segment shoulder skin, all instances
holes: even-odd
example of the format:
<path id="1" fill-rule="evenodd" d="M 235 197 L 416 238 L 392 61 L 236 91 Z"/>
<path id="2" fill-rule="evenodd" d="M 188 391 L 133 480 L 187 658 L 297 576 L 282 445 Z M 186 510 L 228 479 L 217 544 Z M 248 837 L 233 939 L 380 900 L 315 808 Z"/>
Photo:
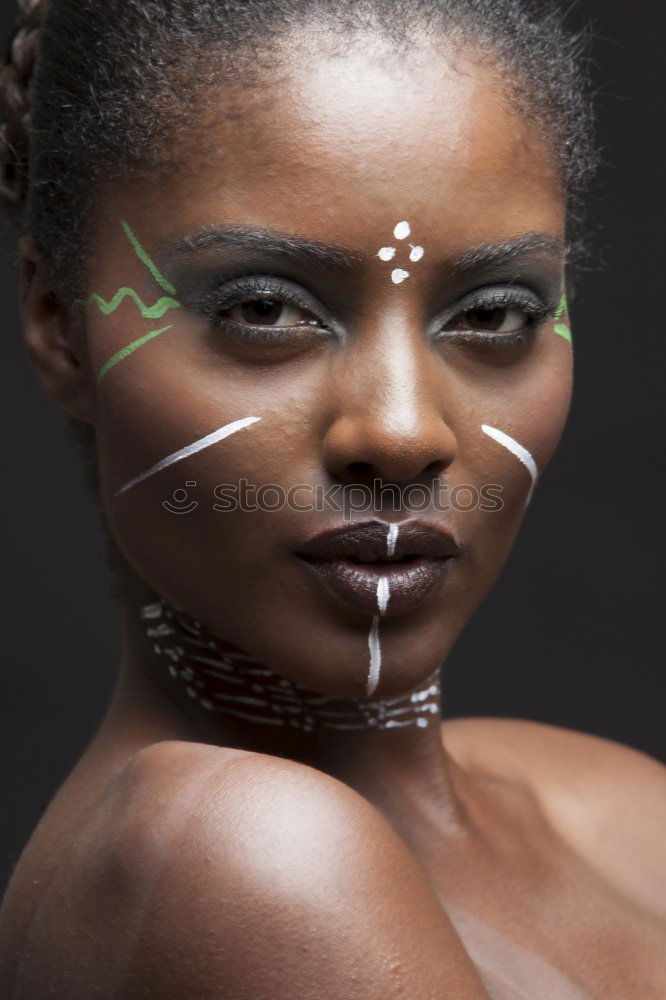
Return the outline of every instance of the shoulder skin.
<path id="1" fill-rule="evenodd" d="M 463 767 L 522 785 L 535 797 L 554 831 L 625 895 L 658 917 L 666 917 L 666 766 L 636 749 L 592 735 L 545 724 L 512 719 L 472 718 L 445 722 L 442 732 L 447 749 Z"/>
<path id="2" fill-rule="evenodd" d="M 482 1000 L 488 996 L 455 932 L 409 850 L 382 816 L 359 795 L 340 782 L 306 766 L 276 757 L 166 741 L 138 752 L 119 775 L 105 805 L 83 838 L 78 884 L 85 887 L 86 934 L 80 959 L 105 981 L 107 1000 L 144 997 L 159 1000 L 230 998 L 238 1000 L 400 1000 Z M 80 979 L 73 990 L 63 982 L 62 1000 L 80 996 Z"/>

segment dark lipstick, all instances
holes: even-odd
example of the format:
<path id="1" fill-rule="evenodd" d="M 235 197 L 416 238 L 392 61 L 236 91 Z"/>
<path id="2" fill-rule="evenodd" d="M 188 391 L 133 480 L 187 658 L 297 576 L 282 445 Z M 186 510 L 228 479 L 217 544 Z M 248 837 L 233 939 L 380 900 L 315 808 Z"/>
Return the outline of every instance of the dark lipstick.
<path id="1" fill-rule="evenodd" d="M 408 611 L 418 606 L 447 571 L 452 561 L 459 553 L 459 548 L 454 538 L 447 530 L 423 521 L 414 520 L 396 523 L 392 530 L 390 523 L 374 520 L 340 527 L 312 536 L 298 548 L 297 555 L 330 591 L 355 608 L 368 614 L 388 617 Z M 388 596 L 384 612 L 380 607 L 380 593 Z"/>

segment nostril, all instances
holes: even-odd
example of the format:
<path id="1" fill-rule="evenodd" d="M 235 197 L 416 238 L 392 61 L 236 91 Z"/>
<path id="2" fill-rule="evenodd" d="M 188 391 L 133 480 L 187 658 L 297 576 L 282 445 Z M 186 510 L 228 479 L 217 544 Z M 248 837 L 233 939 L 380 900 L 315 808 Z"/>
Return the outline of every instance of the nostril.
<path id="1" fill-rule="evenodd" d="M 438 478 L 442 471 L 442 463 L 436 460 L 429 463 L 424 469 L 422 475 L 433 479 Z"/>
<path id="2" fill-rule="evenodd" d="M 349 476 L 361 480 L 366 480 L 372 478 L 373 472 L 373 467 L 371 463 L 363 462 L 352 462 L 347 465 L 347 471 Z"/>

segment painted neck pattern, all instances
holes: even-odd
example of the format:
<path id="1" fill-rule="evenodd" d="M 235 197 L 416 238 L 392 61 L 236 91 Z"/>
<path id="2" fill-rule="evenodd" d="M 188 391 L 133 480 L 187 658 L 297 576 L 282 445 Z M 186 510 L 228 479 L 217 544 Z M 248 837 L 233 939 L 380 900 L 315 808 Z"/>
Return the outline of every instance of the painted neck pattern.
<path id="1" fill-rule="evenodd" d="M 348 700 L 321 695 L 283 677 L 255 659 L 237 651 L 208 632 L 204 626 L 164 600 L 142 607 L 140 616 L 145 635 L 172 682 L 206 713 L 277 728 L 286 727 L 308 734 L 323 729 L 346 731 L 381 730 L 397 728 L 422 728 L 441 723 L 441 697 L 439 671 L 435 671 L 420 689 L 402 697 L 380 700 Z"/>

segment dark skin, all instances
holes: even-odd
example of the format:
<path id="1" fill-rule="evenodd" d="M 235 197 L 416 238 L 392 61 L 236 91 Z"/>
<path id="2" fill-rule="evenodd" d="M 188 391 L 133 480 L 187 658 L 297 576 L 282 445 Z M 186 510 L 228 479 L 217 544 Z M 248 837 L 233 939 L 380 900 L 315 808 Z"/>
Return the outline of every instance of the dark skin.
<path id="1" fill-rule="evenodd" d="M 453 571 L 418 609 L 383 622 L 381 699 L 416 690 L 440 663 L 499 572 L 520 524 L 530 483 L 523 465 L 479 431 L 484 422 L 503 428 L 527 448 L 542 471 L 557 444 L 570 402 L 571 346 L 553 331 L 563 272 L 564 206 L 552 150 L 534 127 L 515 112 L 490 68 L 415 45 L 407 60 L 373 42 L 336 59 L 287 57 L 275 109 L 237 101 L 242 115 L 208 123 L 206 156 L 183 141 L 178 174 L 129 181 L 100 205 L 89 288 L 108 298 L 127 285 L 152 304 L 156 287 L 128 246 L 118 220 L 127 219 L 175 288 L 184 308 L 157 322 L 141 320 L 129 301 L 107 316 L 88 310 L 85 343 L 48 283 L 30 240 L 23 240 L 23 318 L 29 349 L 44 386 L 69 411 L 95 425 L 105 513 L 129 567 L 125 575 L 125 643 L 117 695 L 95 740 L 51 806 L 19 864 L 2 913 L 0 997 L 82 996 L 176 998 L 445 998 L 597 996 L 612 1000 L 666 996 L 665 780 L 663 767 L 636 752 L 589 736 L 524 722 L 472 718 L 411 730 L 294 736 L 193 712 L 166 691 L 138 631 L 137 609 L 157 593 L 183 606 L 212 631 L 307 688 L 349 699 L 364 698 L 369 620 L 315 589 L 292 553 L 310 533 L 341 521 L 341 515 L 283 510 L 213 514 L 207 502 L 192 517 L 174 518 L 160 504 L 188 479 L 197 480 L 197 499 L 210 498 L 218 482 L 348 484 L 377 477 L 391 483 L 501 483 L 502 511 L 428 513 L 455 532 L 462 549 Z M 200 303 L 201 274 L 239 275 L 277 276 L 309 297 L 310 309 L 287 304 L 307 325 L 283 326 L 271 342 L 248 339 L 252 323 L 238 303 L 206 317 Z M 232 249 L 176 250 L 183 237 L 232 224 L 298 236 L 353 252 L 352 264 L 322 267 L 281 253 Z M 469 330 L 488 330 L 465 302 L 474 289 L 509 285 L 531 291 L 547 308 L 535 327 L 523 306 L 507 306 L 489 333 L 498 338 L 525 327 L 530 335 L 515 345 L 469 341 Z M 261 422 L 116 497 L 119 486 L 177 449 L 225 423 L 254 413 Z M 377 253 L 403 218 L 427 253 L 406 282 L 395 286 Z M 169 322 L 174 327 L 96 381 L 103 363 L 130 340 Z M 523 240 L 507 262 L 485 255 L 470 269 L 470 251 Z M 488 973 L 488 927 L 503 935 L 502 956 Z"/>

